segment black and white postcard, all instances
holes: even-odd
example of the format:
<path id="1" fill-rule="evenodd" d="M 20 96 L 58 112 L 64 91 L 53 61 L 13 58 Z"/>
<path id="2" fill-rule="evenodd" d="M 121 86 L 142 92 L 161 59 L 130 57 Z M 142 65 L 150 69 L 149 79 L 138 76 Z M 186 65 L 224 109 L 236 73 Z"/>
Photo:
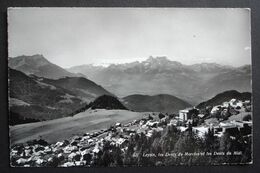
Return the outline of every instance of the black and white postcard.
<path id="1" fill-rule="evenodd" d="M 10 167 L 116 167 L 139 166 L 211 165 L 253 164 L 252 143 L 253 118 L 252 109 L 251 32 L 250 9 L 246 8 L 80 8 L 14 8 L 8 8 L 8 51 L 10 163 Z"/>

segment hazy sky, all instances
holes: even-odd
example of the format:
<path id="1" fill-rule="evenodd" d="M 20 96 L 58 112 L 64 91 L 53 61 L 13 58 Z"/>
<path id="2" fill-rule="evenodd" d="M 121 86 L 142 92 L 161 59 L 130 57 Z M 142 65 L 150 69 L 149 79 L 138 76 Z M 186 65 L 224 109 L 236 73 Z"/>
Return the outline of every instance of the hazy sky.
<path id="1" fill-rule="evenodd" d="M 63 67 L 70 67 L 75 65 L 92 64 L 122 63 L 136 61 L 142 61 L 146 59 L 150 56 L 167 56 L 169 59 L 179 61 L 185 64 L 191 64 L 203 62 L 213 62 L 235 66 L 238 66 L 251 63 L 250 13 L 249 9 L 192 9 L 170 8 L 15 8 L 8 10 L 8 23 L 9 57 L 13 57 L 21 55 L 43 54 L 47 59 L 54 63 Z"/>

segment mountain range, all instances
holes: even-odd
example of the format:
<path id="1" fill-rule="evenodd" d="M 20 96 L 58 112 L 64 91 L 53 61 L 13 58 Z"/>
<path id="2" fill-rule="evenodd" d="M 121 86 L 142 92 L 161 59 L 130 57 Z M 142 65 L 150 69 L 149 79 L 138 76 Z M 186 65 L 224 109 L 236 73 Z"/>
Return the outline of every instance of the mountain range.
<path id="1" fill-rule="evenodd" d="M 10 118 L 11 122 L 14 121 L 12 115 L 21 118 L 19 119 L 32 118 L 38 120 L 46 120 L 58 118 L 67 116 L 74 111 L 85 105 L 85 103 L 74 94 L 70 91 L 62 88 L 58 88 L 52 85 L 47 84 L 36 80 L 17 70 L 9 69 L 9 91 L 10 93 L 9 98 L 10 114 Z"/>
<path id="2" fill-rule="evenodd" d="M 107 67 L 89 65 L 84 65 L 72 67 L 66 70 L 75 73 L 81 73 L 87 76 L 91 80 L 101 85 L 109 91 L 120 97 L 125 97 L 129 95 L 139 94 L 144 95 L 151 95 L 166 94 L 173 95 L 194 105 L 195 105 L 214 96 L 219 93 L 228 90 L 237 90 L 242 92 L 247 91 L 251 92 L 251 65 L 245 65 L 241 67 L 235 67 L 217 64 L 215 63 L 205 63 L 189 65 L 185 65 L 179 62 L 170 60 L 166 57 L 150 57 L 146 60 L 141 62 L 136 61 L 136 62 L 121 64 L 112 64 Z"/>
<path id="3" fill-rule="evenodd" d="M 81 77 L 71 77 L 61 78 L 57 80 L 44 78 L 35 76 L 29 76 L 20 71 L 9 68 L 9 95 L 10 117 L 10 124 L 17 124 L 27 122 L 46 120 L 54 119 L 73 115 L 75 111 L 76 112 L 83 107 L 84 107 L 91 101 L 100 96 L 105 94 L 112 95 L 107 91 L 100 86 L 89 80 Z"/>
<path id="4" fill-rule="evenodd" d="M 29 56 L 25 56 L 25 55 L 12 58 L 9 58 L 8 65 L 10 68 L 18 70 L 28 75 L 32 75 L 31 74 L 41 77 L 44 77 L 52 79 L 56 79 L 64 77 L 74 77 L 85 76 L 81 74 L 77 74 L 69 72 L 66 70 L 48 61 L 43 55 L 37 54 L 35 55 Z"/>
<path id="5" fill-rule="evenodd" d="M 88 89 L 92 86 L 82 87 L 85 79 L 98 84 L 99 88 L 103 88 L 108 92 L 100 91 L 103 93 L 101 94 L 112 95 L 111 93 L 120 98 L 136 94 L 152 96 L 162 94 L 172 95 L 193 105 L 196 105 L 203 101 L 211 98 L 217 94 L 227 90 L 236 90 L 240 92 L 251 92 L 251 65 L 245 65 L 241 67 L 235 67 L 213 63 L 204 63 L 189 65 L 185 65 L 179 62 L 170 60 L 166 57 L 150 57 L 146 60 L 141 62 L 138 61 L 130 63 L 120 64 L 112 64 L 107 67 L 90 65 L 91 64 L 72 67 L 68 69 L 64 69 L 50 62 L 41 55 L 38 54 L 30 56 L 20 56 L 13 58 L 9 58 L 9 67 L 23 72 L 28 75 L 42 77 L 46 83 L 58 85 L 69 89 L 73 88 L 73 92 L 84 97 L 89 101 L 98 96 L 94 91 L 98 88 L 92 89 Z M 76 86 L 80 83 L 80 87 Z"/>

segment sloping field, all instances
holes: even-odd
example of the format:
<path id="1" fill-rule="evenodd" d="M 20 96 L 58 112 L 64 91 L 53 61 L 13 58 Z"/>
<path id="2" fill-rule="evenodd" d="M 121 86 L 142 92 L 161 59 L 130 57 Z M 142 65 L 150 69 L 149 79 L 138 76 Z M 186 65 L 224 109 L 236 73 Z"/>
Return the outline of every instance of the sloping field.
<path id="1" fill-rule="evenodd" d="M 229 119 L 230 120 L 243 121 L 243 118 L 248 115 L 251 115 L 252 117 L 252 112 L 240 112 L 239 114 L 230 116 Z"/>
<path id="2" fill-rule="evenodd" d="M 84 112 L 78 114 L 72 117 L 68 117 L 64 118 L 47 121 L 18 125 L 14 126 L 10 126 L 10 144 L 13 145 L 18 143 L 22 143 L 26 142 L 30 140 L 37 139 L 41 138 L 51 143 L 64 140 L 69 138 L 75 135 L 81 135 L 87 132 L 91 132 L 111 127 L 109 125 L 114 125 L 116 122 L 125 123 L 133 121 L 134 119 L 138 119 L 142 118 L 145 113 L 141 113 L 124 110 L 103 110 L 88 110 Z"/>

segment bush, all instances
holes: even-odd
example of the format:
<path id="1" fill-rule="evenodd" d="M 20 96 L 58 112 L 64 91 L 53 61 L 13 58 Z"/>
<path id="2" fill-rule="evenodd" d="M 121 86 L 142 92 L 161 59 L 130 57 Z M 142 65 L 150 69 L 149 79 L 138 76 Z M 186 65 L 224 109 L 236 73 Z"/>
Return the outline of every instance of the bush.
<path id="1" fill-rule="evenodd" d="M 243 117 L 243 121 L 248 121 L 252 119 L 251 115 L 249 114 Z"/>
<path id="2" fill-rule="evenodd" d="M 30 118 L 24 117 L 22 116 L 18 113 L 11 111 L 10 110 L 9 117 L 9 125 L 15 125 L 29 123 L 35 122 L 39 122 L 41 120 Z"/>
<path id="3" fill-rule="evenodd" d="M 26 143 L 30 146 L 31 145 L 39 144 L 38 145 L 46 146 L 50 144 L 46 141 L 42 139 L 36 140 L 37 139 L 30 141 L 29 141 Z"/>
<path id="4" fill-rule="evenodd" d="M 153 120 L 153 118 L 149 113 L 148 120 Z"/>
<path id="5" fill-rule="evenodd" d="M 242 108 L 239 106 L 237 106 L 236 109 L 239 110 Z"/>
<path id="6" fill-rule="evenodd" d="M 251 112 L 251 106 L 246 106 L 245 109 L 246 112 Z"/>
<path id="7" fill-rule="evenodd" d="M 170 114 L 168 115 L 169 119 L 173 119 L 176 115 L 174 114 Z"/>
<path id="8" fill-rule="evenodd" d="M 161 119 L 165 117 L 165 115 L 161 113 L 158 115 L 159 119 Z"/>

